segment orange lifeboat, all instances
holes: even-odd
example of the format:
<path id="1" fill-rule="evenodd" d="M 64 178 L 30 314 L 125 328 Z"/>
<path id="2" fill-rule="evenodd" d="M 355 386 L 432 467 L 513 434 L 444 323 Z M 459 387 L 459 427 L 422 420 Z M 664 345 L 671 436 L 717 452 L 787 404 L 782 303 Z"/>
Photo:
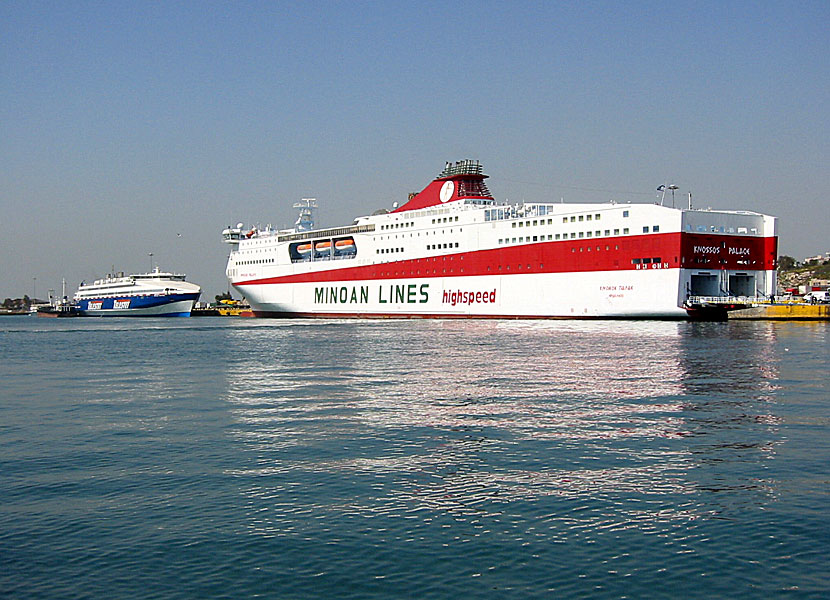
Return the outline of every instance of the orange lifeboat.
<path id="1" fill-rule="evenodd" d="M 311 243 L 304 243 L 306 244 L 301 244 L 296 247 L 296 251 L 300 254 L 303 255 L 307 254 L 311 251 L 312 247 Z"/>
<path id="2" fill-rule="evenodd" d="M 321 241 L 323 242 L 318 242 L 315 246 L 315 250 L 318 252 L 329 252 L 331 248 L 331 241 Z"/>
<path id="3" fill-rule="evenodd" d="M 355 248 L 355 244 L 353 239 L 345 239 L 343 240 L 339 240 L 335 243 L 335 247 L 336 251 L 353 251 Z"/>

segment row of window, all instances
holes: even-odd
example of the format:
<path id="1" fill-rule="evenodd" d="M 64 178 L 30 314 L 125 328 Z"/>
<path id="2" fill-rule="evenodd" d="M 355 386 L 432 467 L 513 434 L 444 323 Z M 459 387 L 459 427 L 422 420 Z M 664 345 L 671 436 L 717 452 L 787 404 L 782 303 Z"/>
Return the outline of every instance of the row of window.
<path id="1" fill-rule="evenodd" d="M 519 215 L 513 207 L 502 207 L 485 210 L 485 222 L 514 218 L 518 216 L 544 216 L 547 214 L 552 214 L 556 210 L 553 206 L 549 207 L 545 205 L 525 205 L 524 209 Z M 585 221 L 600 220 L 601 214 L 570 216 L 570 221 L 570 222 Z M 567 223 L 569 219 L 567 216 L 563 218 L 563 223 Z M 548 219 L 547 224 L 552 224 L 554 219 Z M 623 217 L 628 217 L 628 211 L 624 211 Z M 544 225 L 544 219 L 540 222 Z"/>
<path id="2" fill-rule="evenodd" d="M 563 217 L 562 221 L 563 223 L 572 222 L 582 222 L 583 220 L 588 221 L 592 221 L 592 215 L 588 214 L 589 215 L 582 215 L 566 217 Z M 600 220 L 602 214 L 593 214 L 594 220 Z M 628 211 L 623 211 L 623 217 L 628 217 Z"/>
<path id="3" fill-rule="evenodd" d="M 759 234 L 757 228 L 737 227 L 737 231 L 735 227 L 718 226 L 710 225 L 712 226 L 699 225 L 695 228 L 690 224 L 686 224 L 685 229 L 690 232 L 692 231 L 714 233 L 731 233 L 746 234 L 750 232 L 755 235 Z"/>
<path id="4" fill-rule="evenodd" d="M 401 222 L 403 223 L 398 223 L 382 225 L 380 227 L 381 230 L 385 230 L 414 227 L 415 223 L 413 222 Z"/>
<path id="5" fill-rule="evenodd" d="M 403 222 L 399 223 L 389 224 L 379 226 L 381 230 L 388 230 L 413 227 L 415 224 L 415 222 Z M 437 224 L 455 222 L 459 221 L 459 216 L 451 216 L 449 217 L 441 217 L 432 219 L 432 225 Z"/>
<path id="6" fill-rule="evenodd" d="M 536 226 L 545 224 L 544 220 L 539 221 L 534 220 L 532 221 L 520 221 L 512 223 L 512 228 L 518 228 Z M 643 233 L 649 233 L 650 231 L 656 233 L 660 231 L 659 225 L 650 226 L 643 226 Z M 611 230 L 604 230 L 604 235 L 608 236 L 611 235 Z M 601 230 L 595 231 L 595 236 L 598 237 L 602 235 Z M 587 236 L 584 236 L 580 232 L 579 237 L 591 237 L 591 232 L 587 232 Z M 614 229 L 614 235 L 619 235 L 620 229 Z M 624 234 L 627 234 L 629 230 L 627 227 L 623 229 Z M 570 233 L 572 239 L 576 237 L 576 233 Z M 548 219 L 548 225 L 552 224 L 552 220 Z"/>
<path id="7" fill-rule="evenodd" d="M 545 220 L 538 220 L 540 221 L 535 220 L 531 221 L 529 220 L 527 221 L 517 221 L 512 223 L 513 228 L 520 227 L 518 228 L 524 227 L 528 227 L 540 225 L 545 226 Z M 553 225 L 553 220 L 548 218 L 547 223 L 549 225 Z"/>
<path id="8" fill-rule="evenodd" d="M 510 209 L 493 209 L 485 211 L 485 222 L 491 221 L 508 219 L 513 216 Z M 516 228 L 518 222 L 518 227 L 526 226 L 553 225 L 553 218 L 546 219 L 538 219 L 523 221 L 516 221 L 511 225 Z M 579 222 L 596 220 L 600 220 L 602 214 L 571 216 L 570 218 L 566 216 L 562 218 L 562 223 L 575 222 Z"/>
<path id="9" fill-rule="evenodd" d="M 579 252 L 583 252 L 587 250 L 587 252 L 591 252 L 593 248 L 589 246 L 584 247 L 578 247 Z M 576 246 L 571 248 L 572 253 L 575 253 L 577 250 Z M 601 251 L 601 246 L 597 245 L 596 250 L 597 252 Z M 610 249 L 610 245 L 606 245 L 604 250 L 609 251 Z M 619 250 L 619 245 L 614 245 L 614 250 Z"/>
<path id="10" fill-rule="evenodd" d="M 508 238 L 499 238 L 498 244 L 525 243 L 543 241 L 549 241 L 598 237 L 602 237 L 602 232 L 598 230 L 594 232 L 573 232 L 569 234 L 555 234 L 527 236 L 523 236 Z M 620 229 L 613 229 L 613 236 L 620 236 Z M 622 231 L 623 236 L 629 234 L 629 229 L 625 227 Z M 611 230 L 604 230 L 604 236 L 611 236 Z"/>
<path id="11" fill-rule="evenodd" d="M 427 250 L 435 250 L 446 249 L 459 248 L 459 242 L 455 242 L 453 243 L 429 244 L 426 247 Z M 402 248 L 388 248 L 386 249 L 376 249 L 376 254 L 383 254 L 403 252 L 405 250 Z"/>
<path id="12" fill-rule="evenodd" d="M 544 235 L 540 236 L 529 236 L 525 237 L 501 238 L 497 241 L 499 245 L 505 244 L 518 243 L 526 243 L 540 241 L 545 241 L 545 236 Z M 548 240 L 552 240 L 554 235 L 550 234 L 547 237 Z M 559 237 L 555 238 L 559 240 Z"/>

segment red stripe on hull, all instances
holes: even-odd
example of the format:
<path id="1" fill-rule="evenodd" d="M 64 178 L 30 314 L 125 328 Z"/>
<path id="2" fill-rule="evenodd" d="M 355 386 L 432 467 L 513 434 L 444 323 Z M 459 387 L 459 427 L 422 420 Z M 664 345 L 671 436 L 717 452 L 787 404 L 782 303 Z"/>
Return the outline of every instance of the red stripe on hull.
<path id="1" fill-rule="evenodd" d="M 275 284 L 394 279 L 414 277 L 425 278 L 546 273 L 589 272 L 677 268 L 703 268 L 709 270 L 771 270 L 775 268 L 777 238 L 767 238 L 684 233 L 674 233 L 526 243 L 470 252 L 463 252 L 356 267 L 334 268 L 275 277 L 235 281 L 234 285 Z"/>

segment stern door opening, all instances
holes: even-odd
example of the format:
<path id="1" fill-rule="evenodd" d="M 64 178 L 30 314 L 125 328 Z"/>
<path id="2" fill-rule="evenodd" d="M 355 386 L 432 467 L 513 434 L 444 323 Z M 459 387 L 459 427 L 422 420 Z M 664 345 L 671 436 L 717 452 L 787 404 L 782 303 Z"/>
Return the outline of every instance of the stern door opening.
<path id="1" fill-rule="evenodd" d="M 691 277 L 691 285 L 690 294 L 693 296 L 720 296 L 717 275 L 713 275 L 707 274 L 703 275 L 699 274 L 697 275 L 693 274 Z"/>
<path id="2" fill-rule="evenodd" d="M 748 297 L 755 296 L 755 275 L 739 274 L 729 276 L 729 287 L 730 295 L 735 296 L 746 296 Z"/>

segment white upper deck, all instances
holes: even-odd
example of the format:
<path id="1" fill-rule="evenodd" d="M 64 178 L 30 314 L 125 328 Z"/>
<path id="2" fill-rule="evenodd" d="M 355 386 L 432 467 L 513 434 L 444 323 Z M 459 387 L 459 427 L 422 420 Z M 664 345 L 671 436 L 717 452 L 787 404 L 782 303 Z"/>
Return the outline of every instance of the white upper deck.
<path id="1" fill-rule="evenodd" d="M 104 278 L 98 279 L 91 284 L 81 283 L 75 295 L 76 299 L 108 295 L 145 294 L 180 293 L 191 293 L 200 291 L 200 286 L 185 281 L 186 275 L 169 272 L 161 272 L 157 266 L 153 271 L 146 273 L 139 273 L 128 275 L 123 273 L 111 274 Z"/>

